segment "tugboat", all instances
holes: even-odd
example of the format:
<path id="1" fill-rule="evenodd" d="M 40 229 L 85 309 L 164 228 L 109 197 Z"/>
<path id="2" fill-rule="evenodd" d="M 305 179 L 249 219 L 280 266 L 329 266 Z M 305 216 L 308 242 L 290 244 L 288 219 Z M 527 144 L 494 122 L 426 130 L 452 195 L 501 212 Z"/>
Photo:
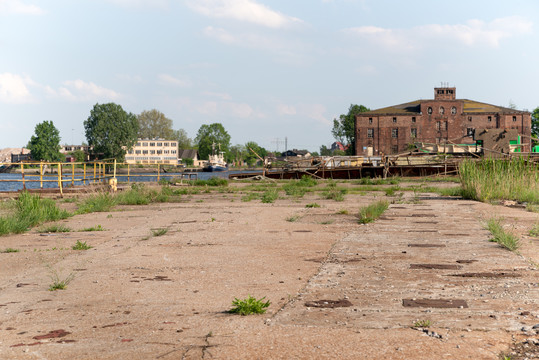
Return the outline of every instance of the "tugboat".
<path id="1" fill-rule="evenodd" d="M 227 171 L 228 169 L 227 165 L 224 159 L 224 152 L 220 151 L 219 152 L 218 154 L 215 154 L 215 143 L 213 143 L 212 146 L 212 154 L 208 156 L 210 157 L 208 161 L 203 168 L 204 173 L 205 172 L 210 172 Z"/>

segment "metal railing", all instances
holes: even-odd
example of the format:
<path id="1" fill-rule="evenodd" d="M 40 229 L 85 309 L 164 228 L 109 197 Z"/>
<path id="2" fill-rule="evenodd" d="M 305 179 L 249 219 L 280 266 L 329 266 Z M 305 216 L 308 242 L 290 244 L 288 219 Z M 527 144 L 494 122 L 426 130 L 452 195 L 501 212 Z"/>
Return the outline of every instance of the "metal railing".
<path id="1" fill-rule="evenodd" d="M 132 171 L 134 166 L 138 167 L 140 166 L 126 163 L 119 163 L 113 159 L 88 162 L 23 162 L 16 164 L 12 164 L 12 168 L 20 168 L 21 179 L 0 179 L 0 183 L 22 183 L 23 190 L 26 190 L 27 184 L 34 183 L 39 183 L 39 189 L 50 188 L 52 187 L 44 185 L 55 183 L 61 194 L 63 194 L 63 189 L 69 186 L 73 187 L 77 184 L 85 185 L 101 183 L 110 183 L 110 179 L 117 179 L 118 170 L 121 170 L 123 178 L 127 178 L 128 184 L 132 180 L 136 182 L 140 177 L 149 178 L 154 178 L 158 183 L 167 173 L 166 169 L 171 167 L 170 165 L 156 164 L 145 164 L 143 168 L 156 168 L 156 172 L 147 172 L 141 173 L 136 171 Z M 186 180 L 197 180 L 199 175 L 195 172 L 185 172 L 182 168 L 175 176 L 180 178 L 181 181 Z"/>

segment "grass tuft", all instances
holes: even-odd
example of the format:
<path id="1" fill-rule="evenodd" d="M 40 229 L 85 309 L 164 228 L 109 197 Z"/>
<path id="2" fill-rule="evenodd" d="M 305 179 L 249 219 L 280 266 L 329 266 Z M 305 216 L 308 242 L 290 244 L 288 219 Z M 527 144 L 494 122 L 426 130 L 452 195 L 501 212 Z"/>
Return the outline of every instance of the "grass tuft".
<path id="1" fill-rule="evenodd" d="M 166 228 L 162 228 L 160 229 L 152 230 L 152 235 L 155 237 L 157 237 L 165 235 L 168 231 L 168 229 Z"/>
<path id="2" fill-rule="evenodd" d="M 257 300 L 257 299 L 249 295 L 248 298 L 241 300 L 236 297 L 232 303 L 233 308 L 227 312 L 232 313 L 239 314 L 243 316 L 253 314 L 261 314 L 265 313 L 267 309 L 270 305 L 270 301 L 264 302 L 265 297 Z"/>
<path id="3" fill-rule="evenodd" d="M 42 227 L 37 230 L 40 233 L 60 233 L 71 232 L 70 228 L 64 225 L 60 224 L 53 224 L 46 226 Z"/>
<path id="4" fill-rule="evenodd" d="M 420 328 L 427 328 L 431 326 L 432 324 L 430 320 L 419 320 L 415 322 L 414 321 L 413 327 Z"/>
<path id="5" fill-rule="evenodd" d="M 1 251 L 0 252 L 3 253 L 16 253 L 20 251 L 19 249 L 9 248 L 7 248 Z"/>
<path id="6" fill-rule="evenodd" d="M 73 246 L 72 247 L 73 250 L 87 250 L 93 247 L 89 245 L 85 242 L 81 242 L 80 240 L 77 240 L 76 244 Z"/>
<path id="7" fill-rule="evenodd" d="M 364 224 L 374 222 L 377 218 L 381 216 L 385 210 L 389 207 L 389 203 L 385 200 L 381 200 L 364 207 L 360 208 L 359 215 L 359 223 Z"/>
<path id="8" fill-rule="evenodd" d="M 317 203 L 309 203 L 311 204 L 307 204 L 306 207 L 307 208 L 320 208 L 320 205 Z"/>
<path id="9" fill-rule="evenodd" d="M 489 240 L 497 243 L 508 250 L 515 251 L 519 248 L 520 244 L 520 239 L 513 234 L 505 231 L 502 224 L 500 219 L 496 218 L 491 218 L 487 220 L 486 227 L 491 233 L 493 237 Z"/>
<path id="10" fill-rule="evenodd" d="M 106 230 L 100 225 L 98 225 L 96 226 L 90 227 L 79 230 L 79 231 L 84 232 L 104 231 Z"/>

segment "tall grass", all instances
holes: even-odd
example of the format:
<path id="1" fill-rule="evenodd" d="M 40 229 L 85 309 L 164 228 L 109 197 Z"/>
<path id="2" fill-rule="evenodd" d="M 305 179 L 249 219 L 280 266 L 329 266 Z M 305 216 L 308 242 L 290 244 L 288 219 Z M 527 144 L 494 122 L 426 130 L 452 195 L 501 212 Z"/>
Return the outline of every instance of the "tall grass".
<path id="1" fill-rule="evenodd" d="M 535 204 L 539 204 L 539 175 L 538 166 L 532 162 L 522 158 L 517 158 L 509 160 L 485 159 L 478 161 L 464 160 L 459 167 L 460 179 L 462 186 L 462 195 L 467 198 L 488 202 L 494 200 L 513 200 Z"/>
<path id="2" fill-rule="evenodd" d="M 37 195 L 33 195 L 27 192 L 22 192 L 19 196 L 15 203 L 14 209 L 14 213 L 8 216 L 0 217 L 0 235 L 5 235 L 13 233 L 22 233 L 35 226 L 48 221 L 56 221 L 69 217 L 70 213 L 57 207 L 54 201 L 50 199 L 42 199 Z"/>

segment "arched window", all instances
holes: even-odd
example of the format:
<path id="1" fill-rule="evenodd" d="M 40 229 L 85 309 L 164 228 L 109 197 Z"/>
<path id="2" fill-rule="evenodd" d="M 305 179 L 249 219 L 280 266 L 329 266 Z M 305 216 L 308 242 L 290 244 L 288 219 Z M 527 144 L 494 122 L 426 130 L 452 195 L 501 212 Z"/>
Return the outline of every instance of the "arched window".
<path id="1" fill-rule="evenodd" d="M 440 107 L 439 110 L 440 115 L 442 115 L 446 112 L 445 111 L 444 107 Z"/>
<path id="2" fill-rule="evenodd" d="M 451 114 L 454 115 L 457 113 L 457 109 L 454 105 L 451 109 Z"/>
<path id="3" fill-rule="evenodd" d="M 427 112 L 429 115 L 432 114 L 432 107 L 428 107 Z"/>

